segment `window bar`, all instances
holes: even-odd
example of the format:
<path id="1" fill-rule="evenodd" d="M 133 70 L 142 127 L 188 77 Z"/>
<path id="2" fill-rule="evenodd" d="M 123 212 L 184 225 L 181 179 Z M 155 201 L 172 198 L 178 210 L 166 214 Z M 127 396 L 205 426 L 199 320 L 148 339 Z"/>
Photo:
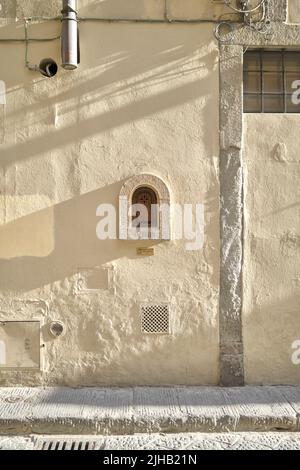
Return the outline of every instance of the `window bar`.
<path id="1" fill-rule="evenodd" d="M 285 59 L 285 52 L 283 49 L 281 53 L 282 55 L 282 67 L 283 85 L 283 91 L 284 109 L 284 113 L 287 113 L 287 103 L 286 86 L 286 76 Z"/>
<path id="2" fill-rule="evenodd" d="M 261 88 L 260 96 L 261 100 L 261 107 L 260 105 L 261 111 L 259 112 L 264 113 L 264 84 L 263 67 L 263 52 L 264 51 L 260 50 L 260 70 Z"/>

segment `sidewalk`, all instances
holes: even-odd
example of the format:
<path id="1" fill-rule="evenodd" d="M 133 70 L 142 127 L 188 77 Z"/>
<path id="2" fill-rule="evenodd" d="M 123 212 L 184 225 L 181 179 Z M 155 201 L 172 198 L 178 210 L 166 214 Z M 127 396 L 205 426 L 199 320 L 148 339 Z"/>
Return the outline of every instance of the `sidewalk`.
<path id="1" fill-rule="evenodd" d="M 77 389 L 57 387 L 37 388 L 0 388 L 0 435 L 52 434 L 101 435 L 127 435 L 141 433 L 166 433 L 201 432 L 205 433 L 234 432 L 300 431 L 300 386 L 219 388 L 215 387 L 192 387 L 154 388 L 147 387 L 127 388 L 83 388 Z"/>

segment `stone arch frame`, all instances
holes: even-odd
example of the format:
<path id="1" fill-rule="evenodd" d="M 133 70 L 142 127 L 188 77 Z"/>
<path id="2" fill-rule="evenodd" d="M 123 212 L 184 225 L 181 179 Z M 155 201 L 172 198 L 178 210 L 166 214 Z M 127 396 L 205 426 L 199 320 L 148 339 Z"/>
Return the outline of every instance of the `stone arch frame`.
<path id="1" fill-rule="evenodd" d="M 132 177 L 127 180 L 122 187 L 119 196 L 119 239 L 145 239 L 170 240 L 170 208 L 171 198 L 169 189 L 166 183 L 158 176 L 151 174 L 140 174 Z M 158 226 L 156 230 L 143 230 L 137 236 L 137 231 L 131 225 L 131 218 L 129 213 L 129 209 L 132 203 L 132 198 L 135 191 L 142 187 L 147 187 L 153 190 L 156 194 L 159 214 L 158 215 Z"/>

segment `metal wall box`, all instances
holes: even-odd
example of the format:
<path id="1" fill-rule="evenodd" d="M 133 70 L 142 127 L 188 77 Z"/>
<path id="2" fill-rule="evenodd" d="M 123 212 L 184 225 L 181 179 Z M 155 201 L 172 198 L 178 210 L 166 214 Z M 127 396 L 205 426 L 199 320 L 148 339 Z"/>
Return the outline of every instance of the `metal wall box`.
<path id="1" fill-rule="evenodd" d="M 40 369 L 40 321 L 0 321 L 0 369 Z"/>

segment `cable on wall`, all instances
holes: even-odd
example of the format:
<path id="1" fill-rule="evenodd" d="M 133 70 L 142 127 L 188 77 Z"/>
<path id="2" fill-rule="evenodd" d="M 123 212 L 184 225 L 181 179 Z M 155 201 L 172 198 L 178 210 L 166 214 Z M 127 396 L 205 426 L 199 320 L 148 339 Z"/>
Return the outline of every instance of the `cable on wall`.
<path id="1" fill-rule="evenodd" d="M 234 12 L 230 15 L 243 15 L 243 19 L 220 21 L 220 19 L 228 14 L 221 15 L 219 19 L 197 19 L 189 20 L 171 19 L 167 16 L 163 19 L 158 19 L 118 18 L 88 17 L 77 17 L 75 21 L 82 22 L 124 23 L 144 23 L 175 24 L 179 23 L 192 24 L 203 24 L 205 23 L 216 24 L 214 34 L 218 42 L 225 43 L 228 41 L 228 34 L 233 33 L 236 26 L 241 23 L 258 33 L 265 34 L 269 32 L 271 24 L 270 15 L 269 0 L 256 0 L 257 4 L 250 9 L 250 0 L 236 0 L 241 6 L 241 8 L 233 6 L 231 0 L 224 0 L 221 4 L 227 7 Z M 62 34 L 54 37 L 42 38 L 33 38 L 28 36 L 28 25 L 34 22 L 41 21 L 62 21 L 64 16 L 47 17 L 43 16 L 24 18 L 24 25 L 25 31 L 24 38 L 0 38 L 0 43 L 25 43 L 25 66 L 30 70 L 40 71 L 43 75 L 50 76 L 56 75 L 57 65 L 52 59 L 42 59 L 48 61 L 45 66 L 42 62 L 38 65 L 30 65 L 28 58 L 28 47 L 30 42 L 48 42 L 62 39 Z"/>
<path id="2" fill-rule="evenodd" d="M 241 8 L 234 7 L 231 3 L 231 0 L 226 0 L 222 5 L 226 6 L 237 14 L 243 15 L 243 24 L 258 33 L 265 35 L 269 33 L 271 25 L 270 15 L 269 0 L 260 0 L 256 5 L 251 8 L 249 4 L 250 0 L 239 0 Z M 217 25 L 215 29 L 214 34 L 216 38 L 219 42 L 224 43 L 228 42 L 228 34 L 225 33 L 221 34 L 222 28 L 224 32 L 226 23 L 233 25 L 232 23 L 226 21 L 222 21 Z M 230 32 L 233 32 L 233 27 L 230 27 Z"/>

